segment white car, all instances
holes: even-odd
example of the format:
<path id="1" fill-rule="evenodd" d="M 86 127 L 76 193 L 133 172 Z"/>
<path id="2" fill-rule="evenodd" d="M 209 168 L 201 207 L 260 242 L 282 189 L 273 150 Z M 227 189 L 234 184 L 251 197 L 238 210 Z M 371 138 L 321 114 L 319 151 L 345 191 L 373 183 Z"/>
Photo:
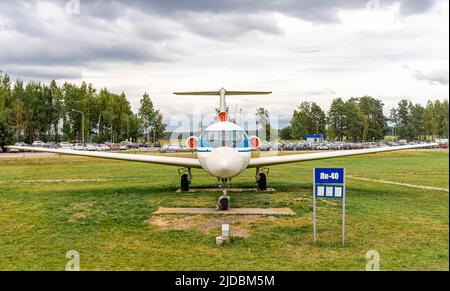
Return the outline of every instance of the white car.
<path id="1" fill-rule="evenodd" d="M 122 141 L 121 143 L 120 141 L 119 148 L 121 150 L 128 150 L 131 144 L 130 142 L 126 141 Z"/>
<path id="2" fill-rule="evenodd" d="M 59 145 L 60 148 L 63 149 L 73 149 L 73 145 L 71 143 L 65 142 L 61 142 Z"/>
<path id="3" fill-rule="evenodd" d="M 37 141 L 33 142 L 32 146 L 35 147 L 44 147 L 45 145 L 45 143 L 41 141 Z"/>
<path id="4" fill-rule="evenodd" d="M 99 144 L 101 145 L 97 145 L 96 148 L 97 151 L 109 151 L 110 149 L 107 145 L 103 144 Z"/>
<path id="5" fill-rule="evenodd" d="M 85 149 L 83 144 L 79 143 L 78 143 L 74 145 L 73 149 L 76 150 L 83 150 Z"/>
<path id="6" fill-rule="evenodd" d="M 166 144 L 162 146 L 160 150 L 161 153 L 174 153 L 181 149 L 180 145 L 176 144 Z"/>
<path id="7" fill-rule="evenodd" d="M 96 151 L 96 146 L 93 144 L 87 144 L 84 149 L 87 151 Z"/>

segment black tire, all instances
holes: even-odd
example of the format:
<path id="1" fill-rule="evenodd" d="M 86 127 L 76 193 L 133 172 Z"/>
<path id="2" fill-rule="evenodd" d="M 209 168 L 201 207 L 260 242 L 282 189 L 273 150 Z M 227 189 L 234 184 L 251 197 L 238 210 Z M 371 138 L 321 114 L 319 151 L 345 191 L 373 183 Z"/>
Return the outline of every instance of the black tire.
<path id="1" fill-rule="evenodd" d="M 219 200 L 218 207 L 219 205 L 219 210 L 224 211 L 225 211 L 229 209 L 229 199 L 227 198 L 222 198 Z"/>
<path id="2" fill-rule="evenodd" d="M 187 174 L 183 174 L 181 177 L 181 182 L 180 187 L 182 192 L 188 192 L 189 190 L 189 176 Z"/>
<path id="3" fill-rule="evenodd" d="M 259 173 L 258 185 L 258 189 L 262 191 L 268 190 L 267 189 L 267 179 L 266 174 L 262 173 Z"/>

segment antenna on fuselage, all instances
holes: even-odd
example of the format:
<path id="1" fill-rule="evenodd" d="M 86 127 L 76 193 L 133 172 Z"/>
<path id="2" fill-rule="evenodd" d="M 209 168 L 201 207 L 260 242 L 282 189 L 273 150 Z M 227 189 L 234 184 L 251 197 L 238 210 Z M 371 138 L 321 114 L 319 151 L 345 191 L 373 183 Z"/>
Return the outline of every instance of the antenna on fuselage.
<path id="1" fill-rule="evenodd" d="M 214 91 L 194 92 L 176 92 L 173 94 L 178 95 L 194 95 L 215 96 L 220 96 L 220 105 L 219 110 L 220 110 L 219 114 L 224 113 L 226 113 L 226 100 L 225 100 L 227 95 L 265 95 L 270 94 L 273 92 L 257 91 L 227 91 L 223 88 L 218 91 Z"/>

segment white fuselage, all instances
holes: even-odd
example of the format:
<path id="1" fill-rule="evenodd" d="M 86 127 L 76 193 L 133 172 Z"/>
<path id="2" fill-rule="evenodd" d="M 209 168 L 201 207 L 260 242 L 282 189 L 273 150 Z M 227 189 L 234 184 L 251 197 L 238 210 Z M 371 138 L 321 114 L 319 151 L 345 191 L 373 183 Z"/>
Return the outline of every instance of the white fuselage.
<path id="1" fill-rule="evenodd" d="M 198 158 L 203 169 L 212 176 L 224 179 L 232 178 L 242 173 L 247 167 L 251 159 L 252 148 L 245 132 L 241 127 L 233 123 L 227 122 L 217 122 L 206 128 L 199 139 L 199 143 L 197 149 Z"/>

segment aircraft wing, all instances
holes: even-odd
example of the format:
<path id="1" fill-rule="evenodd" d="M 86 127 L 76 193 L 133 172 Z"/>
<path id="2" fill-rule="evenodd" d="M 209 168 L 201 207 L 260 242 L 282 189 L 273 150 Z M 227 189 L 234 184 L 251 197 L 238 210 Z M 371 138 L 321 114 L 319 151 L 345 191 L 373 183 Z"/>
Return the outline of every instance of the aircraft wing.
<path id="1" fill-rule="evenodd" d="M 156 156 L 152 155 L 132 154 L 101 152 L 80 151 L 76 150 L 56 149 L 39 148 L 31 147 L 23 147 L 9 146 L 5 148 L 31 151 L 53 153 L 80 156 L 109 159 L 129 161 L 168 165 L 189 168 L 202 168 L 198 160 L 199 159 L 183 158 L 178 157 Z"/>
<path id="2" fill-rule="evenodd" d="M 304 154 L 299 154 L 280 156 L 263 157 L 257 158 L 252 158 L 249 164 L 248 168 L 252 168 L 275 165 L 290 163 L 334 158 L 350 156 L 370 154 L 377 153 L 410 149 L 415 149 L 427 147 L 438 146 L 438 143 L 430 143 L 428 144 L 410 145 L 366 149 L 352 150 L 335 151 L 314 153 Z"/>

